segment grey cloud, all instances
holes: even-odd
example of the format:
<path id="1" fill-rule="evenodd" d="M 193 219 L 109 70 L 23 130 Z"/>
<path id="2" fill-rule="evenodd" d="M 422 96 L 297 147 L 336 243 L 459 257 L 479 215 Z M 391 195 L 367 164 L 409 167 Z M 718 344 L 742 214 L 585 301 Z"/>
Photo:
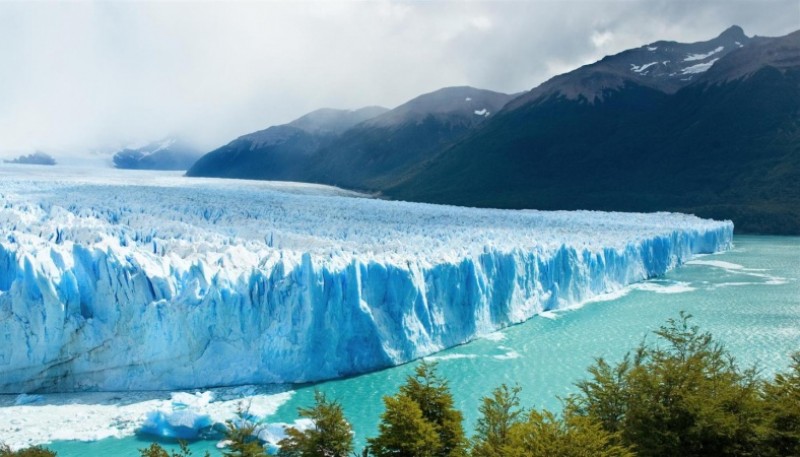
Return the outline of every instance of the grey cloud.
<path id="1" fill-rule="evenodd" d="M 372 2 L 154 3 L 0 3 L 0 155 L 13 155 L 38 149 L 76 154 L 177 133 L 205 148 L 212 148 L 242 134 L 287 121 L 319 107 L 355 108 L 371 104 L 393 107 L 418 94 L 451 85 L 467 85 L 509 92 L 527 90 L 556 74 L 622 50 L 661 39 L 696 41 L 710 38 L 732 24 L 740 24 L 748 34 L 782 35 L 800 27 L 800 3 L 795 0 L 709 1 L 539 1 L 401 2 L 381 0 Z"/>

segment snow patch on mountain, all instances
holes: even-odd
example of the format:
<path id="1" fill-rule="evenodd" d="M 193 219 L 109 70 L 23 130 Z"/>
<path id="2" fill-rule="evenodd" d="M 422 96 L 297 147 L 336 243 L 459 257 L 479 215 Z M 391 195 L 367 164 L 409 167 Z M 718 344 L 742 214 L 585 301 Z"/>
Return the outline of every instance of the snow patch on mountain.
<path id="1" fill-rule="evenodd" d="M 682 75 L 703 73 L 709 69 L 719 58 L 715 58 L 708 62 L 698 64 L 688 67 L 682 69 L 681 72 Z"/>
<path id="2" fill-rule="evenodd" d="M 642 73 L 644 71 L 648 68 L 653 66 L 654 65 L 658 64 L 658 62 L 652 62 L 638 66 L 634 64 L 631 64 L 631 71 L 638 73 Z"/>
<path id="3" fill-rule="evenodd" d="M 707 58 L 724 50 L 724 46 L 720 46 L 709 52 L 705 53 L 691 54 L 688 55 L 682 60 L 686 62 L 691 61 L 697 61 L 704 60 Z"/>

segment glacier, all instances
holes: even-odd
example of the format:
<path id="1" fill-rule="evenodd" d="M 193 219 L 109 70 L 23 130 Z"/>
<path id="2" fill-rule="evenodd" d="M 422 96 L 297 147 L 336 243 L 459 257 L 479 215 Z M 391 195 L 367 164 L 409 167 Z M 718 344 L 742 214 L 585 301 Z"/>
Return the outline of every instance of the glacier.
<path id="1" fill-rule="evenodd" d="M 674 213 L 635 214 L 576 211 L 493 210 L 386 201 L 334 188 L 307 184 L 185 178 L 173 173 L 57 168 L 46 170 L 0 168 L 0 393 L 160 390 L 251 384 L 310 382 L 357 374 L 407 362 L 485 335 L 538 314 L 572 307 L 630 284 L 661 275 L 698 255 L 728 249 L 732 244 L 733 223 Z"/>

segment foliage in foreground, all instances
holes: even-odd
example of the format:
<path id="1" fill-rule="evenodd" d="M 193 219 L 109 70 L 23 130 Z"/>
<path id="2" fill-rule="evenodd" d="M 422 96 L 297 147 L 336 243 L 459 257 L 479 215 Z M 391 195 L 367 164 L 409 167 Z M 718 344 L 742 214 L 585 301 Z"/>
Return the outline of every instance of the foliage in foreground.
<path id="1" fill-rule="evenodd" d="M 169 453 L 159 445 L 157 443 L 153 443 L 147 448 L 143 449 L 139 449 L 140 455 L 142 457 L 191 457 L 193 454 L 184 441 L 179 441 L 180 450 L 177 452 L 174 451 Z M 210 453 L 206 452 L 204 457 L 210 457 Z"/>
<path id="2" fill-rule="evenodd" d="M 633 457 L 633 453 L 629 448 L 618 444 L 618 435 L 607 431 L 594 419 L 577 414 L 573 408 L 566 409 L 562 418 L 546 410 L 540 411 L 533 409 L 527 412 L 521 409 L 518 395 L 521 390 L 517 387 L 509 389 L 505 384 L 493 391 L 491 396 L 483 398 L 480 409 L 481 415 L 476 427 L 476 433 L 472 441 L 472 457 L 513 457 L 532 456 L 575 457 L 585 456 L 608 457 Z"/>
<path id="3" fill-rule="evenodd" d="M 680 319 L 671 319 L 655 333 L 665 342 L 665 346 L 642 344 L 621 362 L 612 366 L 600 358 L 589 370 L 590 379 L 578 383 L 579 393 L 570 399 L 580 415 L 598 421 L 606 431 L 619 434 L 621 442 L 632 447 L 639 456 L 761 455 L 766 448 L 763 438 L 764 403 L 760 396 L 761 384 L 753 369 L 741 370 L 730 354 L 707 333 L 701 332 L 697 326 L 690 325 L 690 316 L 682 313 Z"/>
<path id="4" fill-rule="evenodd" d="M 350 425 L 346 420 L 341 405 L 336 401 L 329 401 L 323 393 L 316 391 L 315 396 L 315 405 L 310 408 L 299 408 L 299 417 L 311 419 L 315 425 L 311 428 L 304 431 L 300 431 L 292 427 L 286 429 L 287 437 L 278 443 L 279 448 L 278 457 L 301 457 L 305 456 L 324 457 L 345 457 L 351 454 L 353 450 L 353 433 Z"/>
<path id="5" fill-rule="evenodd" d="M 414 375 L 408 377 L 395 396 L 383 397 L 386 408 L 379 426 L 379 436 L 368 439 L 367 453 L 380 457 L 397 456 L 446 457 L 458 457 L 467 455 L 467 442 L 462 424 L 462 414 L 454 406 L 453 398 L 446 380 L 438 375 L 435 363 L 423 361 L 416 367 Z"/>
<path id="6" fill-rule="evenodd" d="M 8 446 L 0 444 L 0 457 L 55 457 L 56 453 L 40 446 L 36 446 L 16 451 L 12 451 Z"/>

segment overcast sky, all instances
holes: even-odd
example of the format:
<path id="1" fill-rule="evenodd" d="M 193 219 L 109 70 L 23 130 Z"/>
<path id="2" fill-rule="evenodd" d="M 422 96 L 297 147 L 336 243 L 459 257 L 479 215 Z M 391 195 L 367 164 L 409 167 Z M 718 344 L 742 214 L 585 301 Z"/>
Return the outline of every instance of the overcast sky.
<path id="1" fill-rule="evenodd" d="M 553 76 L 619 51 L 662 39 L 690 42 L 712 38 L 734 23 L 742 26 L 748 35 L 777 36 L 800 28 L 800 0 L 706 1 L 701 0 L 399 2 L 382 0 L 366 2 L 247 2 L 14 3 L 0 2 L 0 157 L 39 149 L 69 156 L 178 134 L 209 150 L 240 135 L 288 121 L 319 107 L 356 108 L 372 104 L 392 108 L 419 94 L 447 86 L 466 85 L 506 92 L 526 91 Z"/>

